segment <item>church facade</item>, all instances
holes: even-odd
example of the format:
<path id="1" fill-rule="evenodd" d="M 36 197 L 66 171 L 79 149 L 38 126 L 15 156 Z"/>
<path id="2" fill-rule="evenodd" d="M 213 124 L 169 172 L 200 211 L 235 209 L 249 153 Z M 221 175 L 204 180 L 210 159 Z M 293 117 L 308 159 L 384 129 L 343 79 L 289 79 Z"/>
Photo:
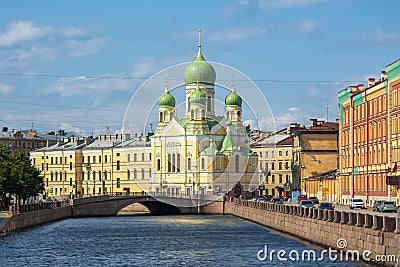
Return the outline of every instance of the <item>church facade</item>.
<path id="1" fill-rule="evenodd" d="M 202 194 L 215 194 L 229 192 L 239 181 L 244 190 L 252 191 L 257 189 L 258 184 L 252 185 L 252 181 L 258 180 L 255 174 L 257 167 L 257 154 L 250 150 L 248 135 L 242 121 L 242 99 L 236 91 L 234 84 L 230 93 L 226 96 L 224 114 L 216 115 L 214 102 L 216 73 L 213 67 L 203 58 L 200 42 L 197 55 L 192 63 L 188 65 L 184 73 L 185 89 L 185 115 L 179 119 L 176 114 L 176 101 L 166 85 L 165 91 L 158 101 L 159 119 L 155 133 L 151 138 L 153 174 L 153 179 L 150 191 L 157 193 L 176 194 L 190 194 L 198 192 Z"/>

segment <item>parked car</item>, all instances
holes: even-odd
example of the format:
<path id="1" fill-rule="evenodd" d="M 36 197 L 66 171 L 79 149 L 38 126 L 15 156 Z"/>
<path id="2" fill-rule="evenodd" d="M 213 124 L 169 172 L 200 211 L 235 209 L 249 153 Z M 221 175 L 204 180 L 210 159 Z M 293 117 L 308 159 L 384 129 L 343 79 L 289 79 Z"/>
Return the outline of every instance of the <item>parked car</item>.
<path id="1" fill-rule="evenodd" d="M 358 208 L 363 209 L 365 209 L 365 205 L 362 199 L 354 198 L 352 198 L 349 205 L 350 209 Z"/>
<path id="2" fill-rule="evenodd" d="M 377 206 L 377 211 L 384 212 L 388 211 L 393 212 L 397 212 L 397 208 L 394 203 L 395 202 L 389 201 L 382 201 L 378 207 Z"/>
<path id="3" fill-rule="evenodd" d="M 310 200 L 315 204 L 319 204 L 319 201 L 317 197 L 309 197 L 309 201 Z"/>
<path id="4" fill-rule="evenodd" d="M 328 202 L 323 202 L 319 203 L 318 209 L 320 209 L 325 210 L 323 209 L 330 210 L 334 210 L 334 205 L 333 207 L 332 203 Z"/>
<path id="5" fill-rule="evenodd" d="M 270 200 L 274 197 L 271 195 L 265 195 L 267 196 L 263 196 L 266 200 L 267 201 L 272 201 Z"/>
<path id="6" fill-rule="evenodd" d="M 378 211 L 378 208 L 381 204 L 383 200 L 375 200 L 375 201 L 372 208 L 373 211 Z"/>
<path id="7" fill-rule="evenodd" d="M 310 200 L 301 200 L 299 206 L 306 208 L 314 208 L 315 204 Z"/>
<path id="8" fill-rule="evenodd" d="M 308 196 L 304 194 L 300 194 L 298 197 L 298 201 L 299 203 L 303 200 L 308 200 Z"/>
<path id="9" fill-rule="evenodd" d="M 283 204 L 283 199 L 280 197 L 276 197 L 272 198 L 271 202 L 275 203 L 276 204 Z"/>
<path id="10" fill-rule="evenodd" d="M 261 202 L 266 202 L 266 199 L 262 196 L 260 196 L 256 198 L 252 201 Z"/>

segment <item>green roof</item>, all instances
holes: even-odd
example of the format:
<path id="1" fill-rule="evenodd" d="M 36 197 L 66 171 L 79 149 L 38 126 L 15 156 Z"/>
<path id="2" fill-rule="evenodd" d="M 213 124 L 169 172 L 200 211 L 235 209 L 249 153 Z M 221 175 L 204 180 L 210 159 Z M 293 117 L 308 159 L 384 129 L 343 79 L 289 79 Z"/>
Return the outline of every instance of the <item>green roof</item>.
<path id="1" fill-rule="evenodd" d="M 189 103 L 194 104 L 200 104 L 205 105 L 206 103 L 206 97 L 205 93 L 203 93 L 200 89 L 198 85 L 196 89 L 190 96 L 189 99 Z"/>
<path id="2" fill-rule="evenodd" d="M 225 104 L 228 106 L 242 106 L 242 99 L 236 92 L 233 88 L 231 93 L 227 96 L 225 100 Z"/>
<path id="3" fill-rule="evenodd" d="M 220 150 L 222 151 L 220 152 L 226 152 L 224 151 L 230 150 L 230 151 L 232 150 L 234 146 L 234 142 L 233 142 L 232 138 L 229 133 L 225 136 L 225 138 L 224 139 Z"/>
<path id="4" fill-rule="evenodd" d="M 194 61 L 190 64 L 188 66 L 185 71 L 184 76 L 185 84 L 188 85 L 192 84 L 196 84 L 197 82 L 205 84 L 210 84 L 214 85 L 216 78 L 216 73 L 212 65 L 207 62 L 202 55 L 203 54 L 199 51 L 198 55 L 197 56 Z"/>
<path id="5" fill-rule="evenodd" d="M 158 102 L 159 107 L 175 107 L 175 99 L 169 92 L 167 88 L 165 92 L 159 99 Z"/>

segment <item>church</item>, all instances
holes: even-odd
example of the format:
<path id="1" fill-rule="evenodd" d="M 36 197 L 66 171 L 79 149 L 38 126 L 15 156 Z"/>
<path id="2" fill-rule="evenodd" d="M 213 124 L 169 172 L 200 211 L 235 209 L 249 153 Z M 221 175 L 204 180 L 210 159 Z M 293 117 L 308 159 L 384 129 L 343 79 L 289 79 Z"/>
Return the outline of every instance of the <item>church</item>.
<path id="1" fill-rule="evenodd" d="M 177 118 L 175 97 L 169 91 L 167 83 L 164 94 L 158 99 L 158 123 L 154 134 L 151 138 L 153 177 L 150 191 L 170 195 L 191 194 L 196 193 L 208 195 L 214 195 L 230 191 L 239 182 L 244 191 L 253 191 L 257 189 L 257 154 L 250 150 L 248 134 L 242 120 L 242 99 L 236 90 L 233 82 L 231 91 L 225 98 L 224 114 L 216 115 L 214 105 L 216 73 L 212 65 L 205 60 L 201 50 L 200 36 L 199 35 L 198 54 L 192 63 L 188 65 L 184 73 L 185 93 L 185 112 L 183 117 Z"/>

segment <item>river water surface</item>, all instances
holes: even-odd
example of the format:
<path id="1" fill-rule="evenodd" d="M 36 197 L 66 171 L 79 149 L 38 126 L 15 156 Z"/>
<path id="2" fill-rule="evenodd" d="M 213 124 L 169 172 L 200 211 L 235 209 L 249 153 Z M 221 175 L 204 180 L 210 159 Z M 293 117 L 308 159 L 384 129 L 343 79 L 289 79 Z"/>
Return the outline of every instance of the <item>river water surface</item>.
<path id="1" fill-rule="evenodd" d="M 122 217 L 112 217 L 69 219 L 26 230 L 0 237 L 0 266 L 131 266 L 266 266 L 360 266 L 349 262 L 331 261 L 326 258 L 323 262 L 301 261 L 301 251 L 314 249 L 318 258 L 322 248 L 317 248 L 286 236 L 280 235 L 256 224 L 231 216 L 124 216 Z M 273 249 L 286 251 L 286 262 L 278 259 L 275 253 L 273 261 L 268 258 L 262 262 L 259 258 L 264 258 L 264 253 L 257 253 L 261 250 L 265 250 L 266 245 L 269 253 Z M 291 250 L 297 250 L 300 254 L 300 261 L 291 260 L 288 255 Z M 291 254 L 293 259 L 297 254 Z"/>

